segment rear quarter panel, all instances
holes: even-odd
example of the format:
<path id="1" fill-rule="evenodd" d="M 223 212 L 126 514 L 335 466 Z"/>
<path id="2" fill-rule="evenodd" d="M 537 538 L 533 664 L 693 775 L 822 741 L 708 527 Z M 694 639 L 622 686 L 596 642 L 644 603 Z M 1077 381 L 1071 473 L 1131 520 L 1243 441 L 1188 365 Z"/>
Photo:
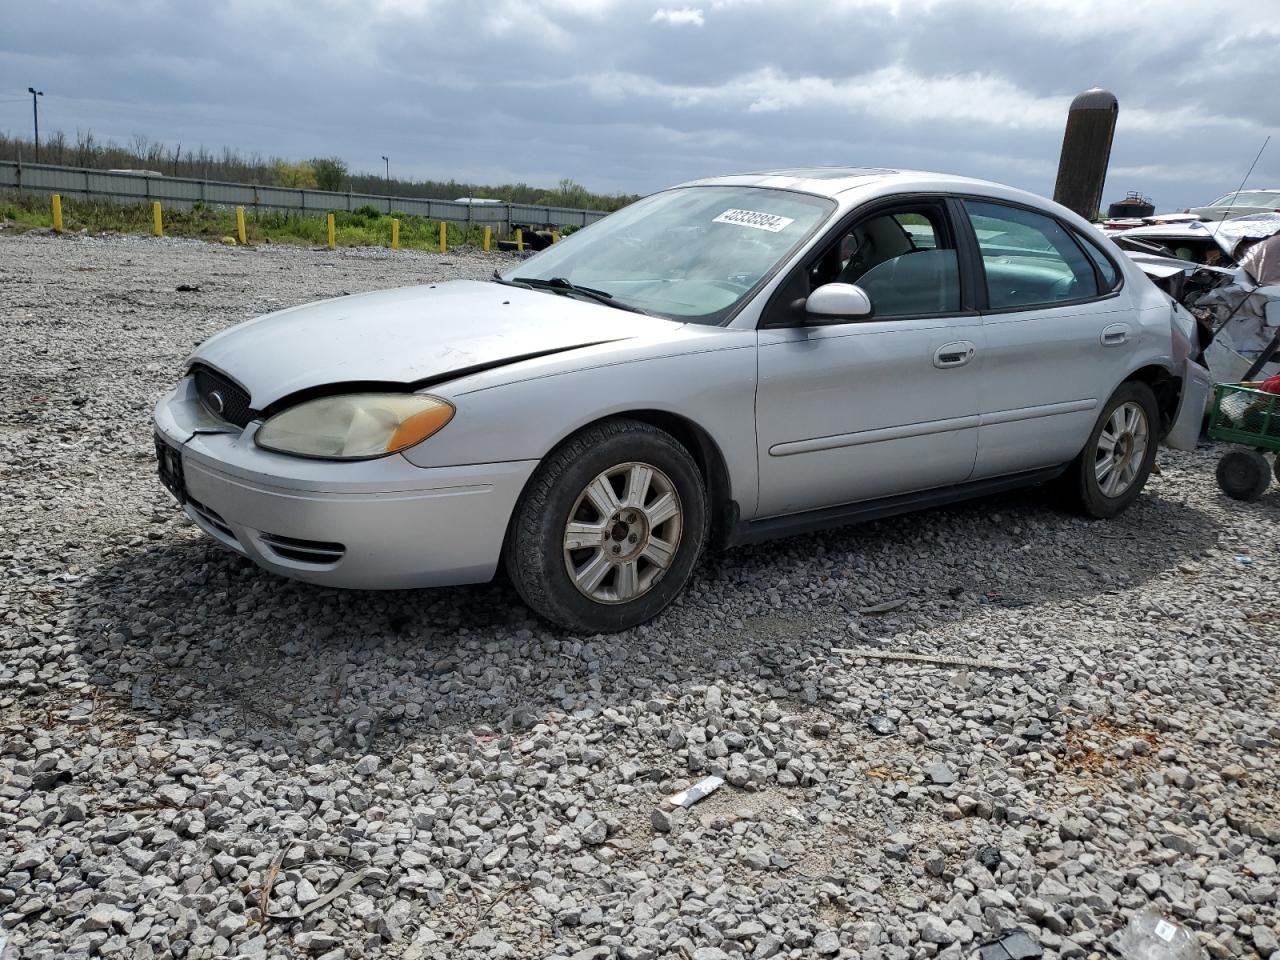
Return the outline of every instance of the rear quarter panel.
<path id="1" fill-rule="evenodd" d="M 1140 335 L 1137 339 L 1130 360 L 1130 373 L 1147 366 L 1161 366 L 1174 376 L 1181 376 L 1181 359 L 1174 356 L 1172 310 L 1170 298 L 1150 281 L 1142 269 L 1111 243 L 1110 248 L 1125 274 L 1125 282 L 1131 296 Z"/>

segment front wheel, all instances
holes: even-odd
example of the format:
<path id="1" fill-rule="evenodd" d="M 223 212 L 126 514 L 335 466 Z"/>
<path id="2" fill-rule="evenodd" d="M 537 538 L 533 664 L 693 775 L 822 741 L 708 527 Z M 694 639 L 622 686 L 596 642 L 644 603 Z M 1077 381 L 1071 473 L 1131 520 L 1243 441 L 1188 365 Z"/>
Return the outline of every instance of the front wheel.
<path id="1" fill-rule="evenodd" d="M 506 566 L 518 593 L 533 610 L 551 622 L 581 633 L 617 632 L 650 619 L 670 603 L 686 583 L 707 539 L 709 511 L 706 492 L 699 470 L 689 453 L 667 432 L 644 422 L 620 419 L 588 427 L 555 450 L 536 470 L 516 509 L 506 551 Z"/>
<path id="2" fill-rule="evenodd" d="M 1073 506 L 1085 515 L 1097 518 L 1110 518 L 1125 510 L 1138 497 L 1150 474 L 1156 454 L 1159 410 L 1154 394 L 1145 383 L 1130 381 L 1121 385 L 1107 402 L 1083 450 L 1070 467 L 1064 478 Z"/>

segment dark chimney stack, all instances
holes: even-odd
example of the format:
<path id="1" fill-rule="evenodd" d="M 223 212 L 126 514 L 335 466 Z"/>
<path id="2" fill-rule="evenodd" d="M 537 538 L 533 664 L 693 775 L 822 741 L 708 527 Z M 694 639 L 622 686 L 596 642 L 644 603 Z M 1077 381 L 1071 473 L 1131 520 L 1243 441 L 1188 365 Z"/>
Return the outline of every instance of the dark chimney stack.
<path id="1" fill-rule="evenodd" d="M 1092 88 L 1076 96 L 1069 109 L 1053 199 L 1091 221 L 1099 215 L 1119 103 L 1113 94 L 1100 88 Z"/>

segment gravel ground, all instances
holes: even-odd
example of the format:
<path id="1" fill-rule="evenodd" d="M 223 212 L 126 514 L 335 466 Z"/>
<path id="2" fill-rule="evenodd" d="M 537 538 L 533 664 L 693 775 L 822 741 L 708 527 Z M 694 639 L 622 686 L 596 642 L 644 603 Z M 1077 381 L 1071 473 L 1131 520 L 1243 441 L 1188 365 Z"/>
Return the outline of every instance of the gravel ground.
<path id="1" fill-rule="evenodd" d="M 968 957 L 999 932 L 1021 927 L 1052 957 L 1110 957 L 1119 931 L 1148 903 L 1191 930 L 1212 958 L 1280 958 L 1276 856 L 1280 839 L 1277 525 L 1280 494 L 1246 506 L 1225 500 L 1212 479 L 1217 450 L 1163 455 L 1146 495 L 1120 520 L 1095 524 L 1058 512 L 1036 491 L 733 552 L 705 562 L 683 599 L 657 621 L 613 638 L 568 636 L 532 619 L 507 585 L 371 595 L 327 590 L 277 580 L 218 548 L 182 519 L 153 475 L 149 410 L 195 342 L 250 315 L 319 297 L 492 270 L 493 256 L 231 248 L 168 240 L 0 238 L 0 920 L 27 957 L 558 957 L 565 958 Z M 662 798 L 711 773 L 728 783 L 689 810 L 660 807 Z M 837 649 L 976 657 L 982 665 L 942 665 L 836 653 Z"/>

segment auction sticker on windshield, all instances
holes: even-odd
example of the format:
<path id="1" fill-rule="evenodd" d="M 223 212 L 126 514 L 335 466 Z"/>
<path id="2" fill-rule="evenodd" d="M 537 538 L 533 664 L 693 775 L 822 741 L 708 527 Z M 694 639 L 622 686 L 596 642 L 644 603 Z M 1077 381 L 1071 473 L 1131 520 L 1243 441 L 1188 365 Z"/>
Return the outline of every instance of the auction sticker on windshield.
<path id="1" fill-rule="evenodd" d="M 789 218 L 767 213 L 738 209 L 729 209 L 714 218 L 713 222 L 731 224 L 774 232 L 779 232 L 795 222 L 793 218 Z"/>

